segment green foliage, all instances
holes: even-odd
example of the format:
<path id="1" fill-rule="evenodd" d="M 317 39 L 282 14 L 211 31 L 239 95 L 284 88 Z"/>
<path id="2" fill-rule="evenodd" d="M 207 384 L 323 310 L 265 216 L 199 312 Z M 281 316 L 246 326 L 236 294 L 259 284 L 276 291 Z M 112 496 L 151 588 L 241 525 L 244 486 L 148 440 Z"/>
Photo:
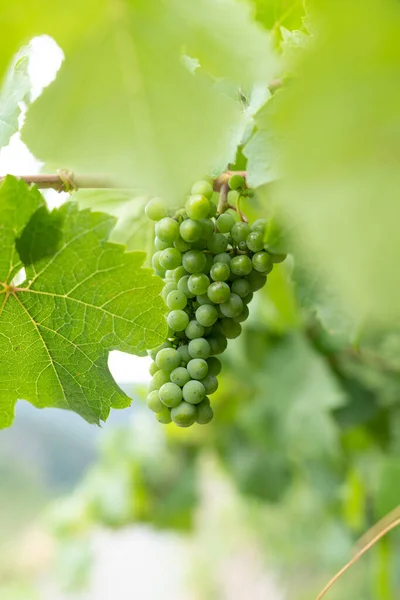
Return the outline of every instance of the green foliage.
<path id="1" fill-rule="evenodd" d="M 39 192 L 9 176 L 0 189 L 0 206 L 3 229 L 0 268 L 0 277 L 2 282 L 0 323 L 1 333 L 1 426 L 6 427 L 12 423 L 14 406 L 18 398 L 23 398 L 40 407 L 51 406 L 74 410 L 90 422 L 96 423 L 107 418 L 110 407 L 121 408 L 129 405 L 130 401 L 113 380 L 107 366 L 108 351 L 112 349 L 143 355 L 147 349 L 158 344 L 165 338 L 164 304 L 159 296 L 161 283 L 150 271 L 142 269 L 144 253 L 125 253 L 124 248 L 107 241 L 114 224 L 113 218 L 101 213 L 79 212 L 72 202 L 55 211 L 49 214 L 43 206 L 43 199 Z M 14 276 L 25 266 L 25 280 L 19 285 L 13 285 Z M 44 241 L 50 240 L 51 257 Z"/>
<path id="2" fill-rule="evenodd" d="M 0 93 L 0 148 L 8 144 L 12 135 L 19 130 L 18 118 L 21 111 L 19 103 L 23 101 L 29 105 L 28 97 L 31 86 L 28 70 L 30 47 L 24 47 L 17 53 L 9 70 L 5 77 Z"/>

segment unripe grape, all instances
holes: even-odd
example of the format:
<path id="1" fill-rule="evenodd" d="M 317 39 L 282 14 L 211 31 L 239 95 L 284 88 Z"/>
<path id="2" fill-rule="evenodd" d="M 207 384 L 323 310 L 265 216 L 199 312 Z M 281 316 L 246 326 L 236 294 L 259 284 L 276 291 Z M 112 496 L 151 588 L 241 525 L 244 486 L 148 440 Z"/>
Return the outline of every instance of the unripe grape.
<path id="1" fill-rule="evenodd" d="M 214 233 L 214 224 L 212 220 L 208 218 L 204 219 L 202 219 L 198 222 L 201 224 L 203 231 L 202 237 L 206 240 Z"/>
<path id="2" fill-rule="evenodd" d="M 163 410 L 163 403 L 162 405 L 159 395 L 159 391 L 155 390 L 149 393 L 147 397 L 147 404 L 150 410 L 151 410 L 156 413 L 157 413 Z"/>
<path id="3" fill-rule="evenodd" d="M 206 394 L 204 385 L 200 382 L 196 380 L 191 380 L 183 387 L 182 391 L 183 397 L 185 401 L 191 404 L 197 404 L 203 400 Z"/>
<path id="4" fill-rule="evenodd" d="M 253 266 L 252 261 L 247 255 L 241 255 L 233 258 L 231 262 L 230 268 L 233 274 L 237 275 L 242 276 L 248 275 L 252 270 Z"/>
<path id="5" fill-rule="evenodd" d="M 214 263 L 210 270 L 210 274 L 211 278 L 215 281 L 226 281 L 228 278 L 230 274 L 230 269 L 228 265 L 223 263 Z"/>
<path id="6" fill-rule="evenodd" d="M 272 271 L 273 266 L 271 257 L 267 252 L 261 251 L 253 255 L 252 261 L 254 269 L 261 273 L 267 274 Z"/>
<path id="7" fill-rule="evenodd" d="M 159 261 L 163 269 L 173 270 L 180 266 L 182 262 L 182 254 L 175 248 L 169 248 L 162 251 L 159 257 Z"/>
<path id="8" fill-rule="evenodd" d="M 197 273 L 193 274 L 189 277 L 188 283 L 188 287 L 191 293 L 197 295 L 206 294 L 210 281 L 206 274 L 201 273 Z"/>
<path id="9" fill-rule="evenodd" d="M 177 289 L 177 286 L 175 282 L 169 281 L 170 282 L 166 283 L 161 293 L 161 295 L 164 300 L 165 301 L 169 293 Z"/>
<path id="10" fill-rule="evenodd" d="M 199 194 L 204 196 L 209 200 L 210 200 L 213 194 L 213 188 L 212 184 L 207 181 L 202 180 L 197 182 L 192 186 L 191 192 L 194 196 L 195 195 Z"/>
<path id="11" fill-rule="evenodd" d="M 203 233 L 203 228 L 200 222 L 191 219 L 187 219 L 182 222 L 179 230 L 181 238 L 186 242 L 189 243 L 197 242 L 202 237 Z"/>
<path id="12" fill-rule="evenodd" d="M 207 246 L 210 251 L 214 254 L 224 253 L 228 246 L 228 241 L 226 237 L 221 233 L 215 233 L 211 235 L 207 241 Z"/>
<path id="13" fill-rule="evenodd" d="M 186 241 L 181 237 L 178 238 L 178 239 L 173 242 L 174 246 L 179 252 L 183 253 L 190 249 L 191 247 L 190 243 Z"/>
<path id="14" fill-rule="evenodd" d="M 208 289 L 207 294 L 211 301 L 218 304 L 225 302 L 229 299 L 230 295 L 230 289 L 227 283 L 220 281 L 218 281 L 211 284 Z"/>
<path id="15" fill-rule="evenodd" d="M 229 178 L 228 183 L 229 186 L 231 190 L 237 190 L 243 188 L 245 184 L 245 181 L 243 176 L 239 174 L 234 174 Z"/>
<path id="16" fill-rule="evenodd" d="M 159 369 L 154 375 L 151 381 L 151 385 L 152 389 L 158 390 L 163 384 L 168 382 L 169 380 L 169 371 L 165 369 Z"/>
<path id="17" fill-rule="evenodd" d="M 189 275 L 185 275 L 179 279 L 177 286 L 178 290 L 187 296 L 187 298 L 193 298 L 195 295 L 191 293 L 188 287 L 188 281 L 190 276 Z"/>
<path id="18" fill-rule="evenodd" d="M 275 263 L 280 263 L 284 261 L 286 259 L 287 255 L 288 254 L 282 253 L 274 253 L 270 250 L 267 249 L 268 252 L 271 256 L 272 262 Z"/>
<path id="19" fill-rule="evenodd" d="M 218 388 L 218 381 L 216 377 L 212 375 L 207 375 L 206 377 L 201 380 L 201 382 L 205 388 L 205 392 L 208 396 L 209 395 L 213 394 Z"/>
<path id="20" fill-rule="evenodd" d="M 262 232 L 260 231 L 252 231 L 248 236 L 246 240 L 247 247 L 253 252 L 257 252 L 262 250 L 264 247 L 264 237 Z"/>
<path id="21" fill-rule="evenodd" d="M 186 402 L 181 402 L 181 404 L 171 410 L 171 417 L 174 423 L 180 427 L 188 427 L 192 425 L 195 421 L 197 416 L 197 408 L 193 404 L 189 404 Z"/>
<path id="22" fill-rule="evenodd" d="M 222 313 L 227 317 L 236 317 L 242 312 L 243 308 L 243 302 L 241 298 L 236 294 L 232 293 L 229 298 L 227 302 L 221 304 L 220 307 Z"/>
<path id="23" fill-rule="evenodd" d="M 207 375 L 208 371 L 208 366 L 207 362 L 203 359 L 192 359 L 187 365 L 187 369 L 189 374 L 191 378 L 196 380 L 200 380 L 204 379 Z"/>
<path id="24" fill-rule="evenodd" d="M 181 278 L 188 274 L 186 270 L 185 270 L 183 266 L 178 266 L 173 272 L 173 279 L 176 283 L 177 284 Z"/>
<path id="25" fill-rule="evenodd" d="M 159 396 L 162 403 L 167 407 L 172 408 L 179 405 L 182 400 L 182 392 L 181 388 L 177 385 L 171 382 L 166 382 L 159 390 Z"/>
<path id="26" fill-rule="evenodd" d="M 217 211 L 217 205 L 212 201 L 210 201 L 210 209 L 208 214 L 208 218 L 212 218 L 216 215 Z"/>
<path id="27" fill-rule="evenodd" d="M 157 198 L 153 198 L 146 204 L 145 211 L 146 216 L 150 219 L 154 221 L 158 221 L 167 216 L 167 211 L 166 207 L 164 203 L 161 199 Z"/>
<path id="28" fill-rule="evenodd" d="M 155 374 L 159 369 L 156 363 L 154 362 L 152 362 L 149 368 L 149 374 L 152 376 L 156 375 Z"/>
<path id="29" fill-rule="evenodd" d="M 173 219 L 169 217 L 165 217 L 156 223 L 155 230 L 156 236 L 160 239 L 165 242 L 174 242 L 179 236 L 179 226 L 177 222 Z"/>
<path id="30" fill-rule="evenodd" d="M 230 266 L 231 260 L 231 256 L 227 253 L 218 253 L 220 254 L 216 254 L 213 259 L 214 264 L 221 263 L 225 264 L 229 266 Z"/>
<path id="31" fill-rule="evenodd" d="M 158 421 L 163 424 L 167 424 L 171 423 L 171 417 L 170 410 L 165 406 L 163 406 L 163 410 L 159 412 L 155 415 Z"/>
<path id="32" fill-rule="evenodd" d="M 185 333 L 188 339 L 196 339 L 202 337 L 204 334 L 204 327 L 196 320 L 192 320 L 190 321 L 189 321 L 188 325 L 185 330 Z"/>
<path id="33" fill-rule="evenodd" d="M 172 310 L 167 317 L 167 321 L 168 325 L 173 331 L 178 332 L 184 331 L 187 326 L 189 322 L 189 317 L 185 311 L 181 310 Z"/>
<path id="34" fill-rule="evenodd" d="M 169 309 L 173 311 L 176 310 L 181 310 L 186 307 L 187 303 L 187 298 L 185 294 L 177 290 L 173 290 L 167 295 L 166 303 Z"/>
<path id="35" fill-rule="evenodd" d="M 182 344 L 184 345 L 178 346 L 177 351 L 179 353 L 181 362 L 185 364 L 187 364 L 192 358 L 188 350 L 188 345 L 186 344 Z"/>
<path id="36" fill-rule="evenodd" d="M 253 292 L 257 291 L 263 287 L 265 285 L 267 278 L 266 276 L 262 274 L 255 270 L 253 270 L 250 274 L 245 277 L 245 278 L 250 284 L 252 291 Z"/>
<path id="37" fill-rule="evenodd" d="M 167 340 L 166 340 L 159 346 L 148 351 L 149 356 L 153 359 L 151 360 L 156 360 L 156 357 L 160 350 L 164 349 L 165 348 L 171 348 L 172 346 L 171 342 Z"/>
<path id="38" fill-rule="evenodd" d="M 157 353 L 156 360 L 157 365 L 160 369 L 165 371 L 170 372 L 174 369 L 180 366 L 181 359 L 179 354 L 176 349 L 170 348 L 163 348 Z M 156 372 L 155 377 L 158 376 Z"/>
<path id="39" fill-rule="evenodd" d="M 196 338 L 198 339 L 191 340 L 188 345 L 188 351 L 191 358 L 201 358 L 206 359 L 210 356 L 211 350 L 209 342 L 204 338 Z"/>
<path id="40" fill-rule="evenodd" d="M 198 307 L 195 314 L 197 320 L 202 326 L 207 327 L 213 325 L 217 321 L 218 317 L 218 313 L 216 309 L 213 305 L 205 304 Z"/>
<path id="41" fill-rule="evenodd" d="M 201 251 L 197 250 L 190 250 L 184 254 L 182 259 L 183 265 L 187 272 L 192 274 L 194 273 L 198 273 L 202 271 L 206 264 L 206 257 Z"/>
<path id="42" fill-rule="evenodd" d="M 238 323 L 244 322 L 248 317 L 249 315 L 249 310 L 247 305 L 244 305 L 243 308 L 242 312 L 238 315 L 234 317 L 233 318 L 234 321 Z"/>
<path id="43" fill-rule="evenodd" d="M 251 286 L 249 282 L 247 280 L 243 279 L 238 279 L 234 281 L 233 282 L 231 288 L 232 292 L 238 295 L 243 299 L 251 293 Z"/>
<path id="44" fill-rule="evenodd" d="M 155 237 L 155 241 L 154 239 L 156 250 L 160 251 L 170 247 L 170 243 L 161 240 L 157 237 Z"/>
<path id="45" fill-rule="evenodd" d="M 216 222 L 217 227 L 220 233 L 229 233 L 235 223 L 235 218 L 229 213 L 222 213 L 218 218 Z"/>
<path id="46" fill-rule="evenodd" d="M 190 379 L 190 375 L 186 367 L 178 367 L 171 372 L 170 377 L 171 382 L 179 386 L 179 387 L 183 387 Z"/>
<path id="47" fill-rule="evenodd" d="M 196 194 L 189 197 L 188 201 L 186 202 L 185 209 L 187 214 L 191 219 L 198 220 L 202 219 L 207 218 L 210 210 L 210 203 L 208 199 L 204 196 L 200 194 Z"/>
<path id="48" fill-rule="evenodd" d="M 200 305 L 209 304 L 213 305 L 213 303 L 210 299 L 207 294 L 201 294 L 203 295 L 198 295 L 196 298 L 197 303 Z"/>
<path id="49" fill-rule="evenodd" d="M 207 338 L 210 347 L 210 351 L 212 355 L 219 354 L 223 353 L 227 346 L 227 340 L 225 336 L 221 333 L 215 332 Z"/>
<path id="50" fill-rule="evenodd" d="M 231 235 L 234 241 L 238 243 L 242 241 L 246 241 L 246 237 L 247 238 L 251 231 L 251 230 L 250 226 L 246 223 L 242 222 L 238 222 L 232 227 L 231 231 Z"/>
<path id="51" fill-rule="evenodd" d="M 210 356 L 206 361 L 208 365 L 208 374 L 215 376 L 219 375 L 221 371 L 222 366 L 220 360 L 213 356 Z"/>
<path id="52" fill-rule="evenodd" d="M 241 325 L 236 321 L 231 318 L 225 318 L 219 320 L 219 325 L 222 333 L 225 337 L 229 339 L 233 339 L 237 338 L 240 334 L 242 330 Z"/>
<path id="53" fill-rule="evenodd" d="M 197 413 L 195 422 L 202 425 L 207 424 L 212 420 L 213 416 L 213 411 L 207 398 L 206 397 L 203 401 L 196 406 L 197 410 Z"/>

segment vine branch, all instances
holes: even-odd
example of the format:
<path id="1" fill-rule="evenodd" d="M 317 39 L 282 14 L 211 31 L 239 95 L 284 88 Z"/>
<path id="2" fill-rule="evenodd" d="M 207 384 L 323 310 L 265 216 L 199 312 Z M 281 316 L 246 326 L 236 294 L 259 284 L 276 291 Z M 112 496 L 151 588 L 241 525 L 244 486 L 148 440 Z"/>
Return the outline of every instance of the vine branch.
<path id="1" fill-rule="evenodd" d="M 107 179 L 100 177 L 74 175 L 71 171 L 61 170 L 56 174 L 15 175 L 17 178 L 24 181 L 29 185 L 34 184 L 40 189 L 53 189 L 58 192 L 69 191 L 72 189 L 91 188 L 98 189 L 104 188 L 117 189 L 121 187 Z M 232 174 L 239 174 L 246 178 L 246 171 L 230 171 L 228 170 L 214 180 L 214 189 L 219 192 L 222 186 L 226 183 Z M 0 176 L 0 184 L 4 181 L 5 176 Z"/>

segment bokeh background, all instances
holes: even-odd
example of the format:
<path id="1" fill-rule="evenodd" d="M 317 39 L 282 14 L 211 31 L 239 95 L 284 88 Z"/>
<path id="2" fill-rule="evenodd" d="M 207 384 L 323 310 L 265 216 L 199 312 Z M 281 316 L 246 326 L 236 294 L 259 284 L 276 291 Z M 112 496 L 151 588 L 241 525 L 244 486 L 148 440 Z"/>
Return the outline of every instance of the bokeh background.
<path id="1" fill-rule="evenodd" d="M 357 538 L 400 503 L 400 328 L 391 317 L 369 328 L 363 312 L 382 299 L 385 316 L 392 317 L 391 287 L 382 285 L 386 277 L 394 283 L 398 265 L 388 262 L 390 273 L 378 271 L 382 258 L 390 252 L 382 233 L 386 222 L 398 222 L 390 211 L 369 246 L 371 256 L 360 251 L 365 234 L 374 231 L 377 213 L 362 221 L 352 247 L 346 234 L 360 213 L 349 211 L 341 233 L 326 205 L 321 220 L 311 218 L 315 206 L 305 184 L 312 163 L 319 174 L 314 191 L 317 197 L 345 166 L 332 160 L 332 173 L 319 170 L 318 125 L 310 128 L 310 143 L 293 175 L 288 206 L 296 210 L 294 199 L 302 198 L 306 229 L 300 232 L 322 246 L 318 231 L 337 240 L 322 257 L 325 267 L 340 269 L 347 304 L 327 278 L 320 276 L 321 258 L 311 251 L 303 253 L 297 229 L 288 259 L 273 270 L 265 289 L 258 293 L 240 339 L 232 340 L 224 356 L 220 386 L 214 397 L 215 419 L 208 427 L 195 426 L 188 431 L 158 424 L 145 405 L 148 359 L 112 353 L 109 364 L 113 375 L 133 400 L 131 410 L 114 411 L 104 428 L 91 427 L 74 414 L 53 410 L 40 411 L 20 401 L 13 427 L 0 433 L 0 597 L 9 600 L 151 600 L 277 600 L 313 598 L 331 575 L 351 557 Z M 330 592 L 331 599 L 394 600 L 400 597 L 400 533 L 394 531 L 369 552 Z M 55 77 L 63 53 L 49 37 L 33 41 L 29 64 L 32 99 Z M 105 192 L 102 206 L 121 216 L 119 234 L 132 247 L 142 247 L 153 234 L 141 219 L 143 199 L 133 198 L 137 213 L 125 202 L 128 218 Z M 0 153 L 0 173 L 24 174 L 38 172 L 41 166 L 16 134 Z M 242 209 L 253 219 L 260 215 L 271 192 L 268 186 Z M 357 140 L 342 160 L 351 162 L 361 147 L 368 151 L 364 138 Z M 320 64 L 317 59 L 307 73 L 314 85 L 322 85 L 318 76 Z M 337 97 L 329 75 L 323 86 L 326 98 Z M 65 200 L 65 195 L 46 191 L 51 207 Z M 347 45 L 343 43 L 343 55 L 335 58 L 335 70 L 346 65 Z M 299 120 L 297 135 L 310 125 L 308 114 Z M 330 193 L 346 205 L 348 198 L 329 186 Z M 371 56 L 375 52 L 381 38 L 371 38 Z M 356 318 L 354 308 L 361 295 L 365 299 Z M 304 104 L 315 91 L 310 85 L 304 92 Z M 90 206 L 90 192 L 78 198 Z M 379 285 L 374 285 L 373 267 L 377 270 Z M 328 220 L 331 228 L 319 229 Z M 346 265 L 354 258 L 353 271 Z M 365 265 L 372 255 L 378 260 Z M 365 110 L 366 122 L 373 117 Z"/>

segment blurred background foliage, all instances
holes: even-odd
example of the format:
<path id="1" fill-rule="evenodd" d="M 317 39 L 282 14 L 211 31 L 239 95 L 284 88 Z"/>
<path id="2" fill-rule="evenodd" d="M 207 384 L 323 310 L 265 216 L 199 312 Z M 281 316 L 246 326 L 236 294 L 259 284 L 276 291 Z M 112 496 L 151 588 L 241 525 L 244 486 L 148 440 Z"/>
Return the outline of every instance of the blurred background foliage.
<path id="1" fill-rule="evenodd" d="M 69 414 L 43 416 L 22 405 L 12 432 L 2 432 L 0 440 L 0 596 L 12 600 L 38 600 L 34 584 L 40 571 L 35 564 L 14 560 L 27 540 L 34 544 L 39 563 L 49 565 L 69 591 L 87 587 L 95 554 L 92 537 L 100 529 L 123 530 L 137 523 L 177 533 L 185 540 L 191 540 L 193 599 L 231 598 L 219 580 L 222 556 L 249 551 L 248 572 L 259 562 L 277 575 L 277 590 L 267 597 L 305 599 L 314 597 L 327 578 L 350 557 L 357 538 L 400 503 L 400 345 L 398 259 L 400 249 L 398 232 L 399 84 L 399 5 L 393 0 L 357 2 L 307 2 L 308 14 L 297 0 L 248 0 L 258 25 L 273 33 L 273 45 L 280 56 L 278 89 L 241 90 L 241 101 L 247 111 L 233 138 L 242 142 L 229 167 L 248 170 L 248 180 L 256 189 L 255 198 L 241 203 L 250 220 L 268 215 L 268 243 L 278 251 L 289 251 L 287 260 L 273 269 L 266 286 L 255 298 L 241 336 L 224 353 L 220 386 L 214 397 L 215 419 L 206 427 L 196 426 L 187 431 L 157 424 L 144 406 L 145 389 L 138 385 L 126 389 L 135 400 L 131 413 L 114 414 L 103 431 L 92 429 Z M 329 593 L 331 599 L 394 600 L 400 596 L 400 532 L 394 532 L 378 545 Z M 114 239 L 133 249 L 152 251 L 152 227 L 143 215 L 144 191 L 79 190 L 73 197 L 84 207 L 96 207 L 119 217 Z M 28 528 L 48 506 L 40 527 L 51 537 L 39 540 Z M 236 83 L 219 82 L 226 95 L 237 96 Z M 232 562 L 227 580 L 237 565 Z"/>

